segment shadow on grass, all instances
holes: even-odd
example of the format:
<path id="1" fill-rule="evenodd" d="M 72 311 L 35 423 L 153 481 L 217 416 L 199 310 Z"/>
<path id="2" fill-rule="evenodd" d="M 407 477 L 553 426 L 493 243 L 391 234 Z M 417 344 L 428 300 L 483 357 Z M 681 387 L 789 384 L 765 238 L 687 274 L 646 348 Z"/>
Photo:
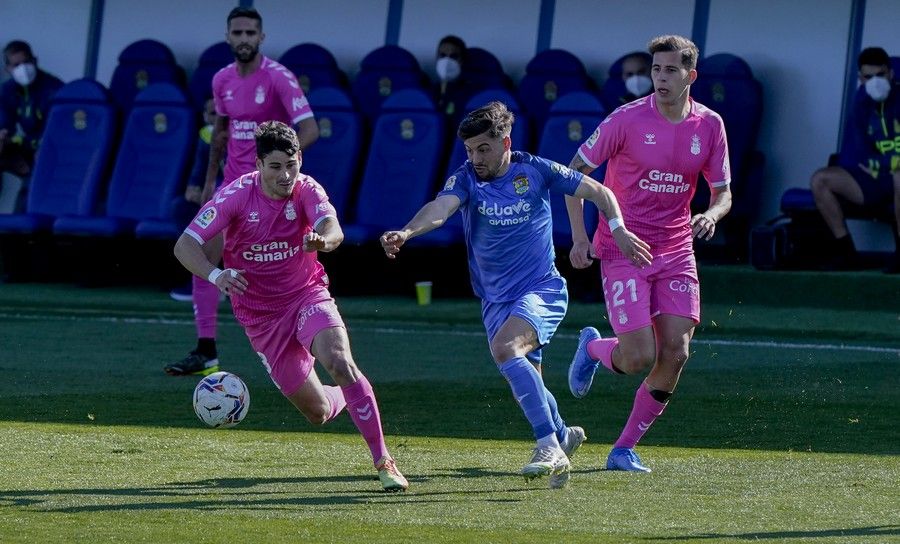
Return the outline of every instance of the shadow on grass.
<path id="1" fill-rule="evenodd" d="M 800 531 L 780 531 L 727 534 L 721 533 L 707 533 L 695 535 L 688 535 L 673 537 L 654 537 L 645 539 L 651 541 L 716 540 L 724 539 L 745 540 L 753 541 L 775 539 L 812 538 L 845 537 L 884 537 L 900 535 L 900 525 L 887 525 L 840 529 L 831 529 Z"/>
<path id="2" fill-rule="evenodd" d="M 327 476 L 280 478 L 222 478 L 170 483 L 152 487 L 90 488 L 8 491 L 0 491 L 0 507 L 28 507 L 37 511 L 69 513 L 161 510 L 212 510 L 234 508 L 263 510 L 288 506 L 337 506 L 369 503 L 388 504 L 470 502 L 484 495 L 483 501 L 491 503 L 503 502 L 514 503 L 523 500 L 515 497 L 497 498 L 497 493 L 512 493 L 519 494 L 545 490 L 540 487 L 512 487 L 504 489 L 461 490 L 416 492 L 416 485 L 442 478 L 460 478 L 511 477 L 511 473 L 492 471 L 477 467 L 441 469 L 437 476 L 409 476 L 412 489 L 405 493 L 387 493 L 378 488 L 378 477 L 362 476 Z M 371 484 L 371 489 L 335 489 L 335 484 L 342 488 L 349 484 Z M 132 502 L 110 503 L 109 497 L 135 498 Z M 72 501 L 95 503 L 73 506 L 62 506 L 55 503 Z"/>

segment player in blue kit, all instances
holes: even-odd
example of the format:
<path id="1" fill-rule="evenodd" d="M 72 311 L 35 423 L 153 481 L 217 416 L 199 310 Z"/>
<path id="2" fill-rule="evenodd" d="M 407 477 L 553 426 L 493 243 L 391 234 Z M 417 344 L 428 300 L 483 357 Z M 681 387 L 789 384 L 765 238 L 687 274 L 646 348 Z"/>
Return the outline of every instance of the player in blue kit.
<path id="1" fill-rule="evenodd" d="M 583 428 L 566 426 L 559 414 L 555 398 L 544 385 L 541 375 L 541 348 L 548 343 L 565 315 L 568 301 L 566 282 L 555 268 L 549 189 L 593 201 L 610 222 L 614 238 L 624 254 L 636 256 L 638 264 L 650 262 L 649 247 L 625 228 L 617 202 L 611 192 L 595 180 L 560 164 L 522 152 L 512 152 L 510 136 L 514 116 L 502 102 L 492 102 L 466 115 L 459 127 L 458 136 L 463 142 L 469 159 L 449 178 L 435 199 L 423 206 L 403 229 L 385 232 L 380 240 L 388 257 L 393 259 L 407 240 L 440 227 L 458 208 L 462 215 L 473 291 L 482 301 L 482 317 L 487 332 L 491 354 L 532 427 L 537 444 L 531 460 L 521 471 L 526 480 L 549 475 L 551 488 L 564 487 L 569 479 L 570 458 L 585 439 Z"/>

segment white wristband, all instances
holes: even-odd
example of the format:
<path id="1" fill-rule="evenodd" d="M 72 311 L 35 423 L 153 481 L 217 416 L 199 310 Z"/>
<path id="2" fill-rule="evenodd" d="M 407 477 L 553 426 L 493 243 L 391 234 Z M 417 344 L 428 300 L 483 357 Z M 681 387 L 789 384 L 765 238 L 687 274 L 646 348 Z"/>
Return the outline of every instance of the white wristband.
<path id="1" fill-rule="evenodd" d="M 609 220 L 608 222 L 609 228 L 611 232 L 616 230 L 616 229 L 624 227 L 623 221 L 620 218 L 616 217 L 614 218 Z"/>
<path id="2" fill-rule="evenodd" d="M 208 281 L 215 285 L 216 283 L 217 278 L 224 272 L 223 270 L 218 268 L 214 268 L 209 274 L 207 280 L 208 278 Z"/>

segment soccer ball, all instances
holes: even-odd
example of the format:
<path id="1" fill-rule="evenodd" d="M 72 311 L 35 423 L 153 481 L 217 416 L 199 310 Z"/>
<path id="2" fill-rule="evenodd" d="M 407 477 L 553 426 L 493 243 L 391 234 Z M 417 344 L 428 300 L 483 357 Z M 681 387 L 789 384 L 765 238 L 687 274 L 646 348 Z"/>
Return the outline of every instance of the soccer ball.
<path id="1" fill-rule="evenodd" d="M 249 392 L 244 382 L 236 375 L 228 372 L 220 371 L 211 374 L 201 379 L 194 390 L 193 399 L 194 410 L 199 419 L 209 426 L 216 428 L 226 428 L 236 426 L 247 414 L 250 402 Z"/>

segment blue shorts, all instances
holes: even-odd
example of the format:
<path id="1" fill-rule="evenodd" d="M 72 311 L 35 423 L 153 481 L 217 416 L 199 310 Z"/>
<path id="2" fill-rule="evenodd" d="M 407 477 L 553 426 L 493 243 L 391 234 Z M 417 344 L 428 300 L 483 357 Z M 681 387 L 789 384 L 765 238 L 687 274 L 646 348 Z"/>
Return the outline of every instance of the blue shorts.
<path id="1" fill-rule="evenodd" d="M 513 301 L 492 303 L 487 301 L 482 301 L 482 316 L 488 338 L 489 344 L 509 317 L 515 316 L 528 322 L 536 332 L 541 347 L 548 343 L 566 314 L 568 301 L 568 293 L 565 279 L 560 276 L 553 276 L 534 286 L 519 298 Z M 539 347 L 527 355 L 528 360 L 540 365 L 543 350 Z"/>

